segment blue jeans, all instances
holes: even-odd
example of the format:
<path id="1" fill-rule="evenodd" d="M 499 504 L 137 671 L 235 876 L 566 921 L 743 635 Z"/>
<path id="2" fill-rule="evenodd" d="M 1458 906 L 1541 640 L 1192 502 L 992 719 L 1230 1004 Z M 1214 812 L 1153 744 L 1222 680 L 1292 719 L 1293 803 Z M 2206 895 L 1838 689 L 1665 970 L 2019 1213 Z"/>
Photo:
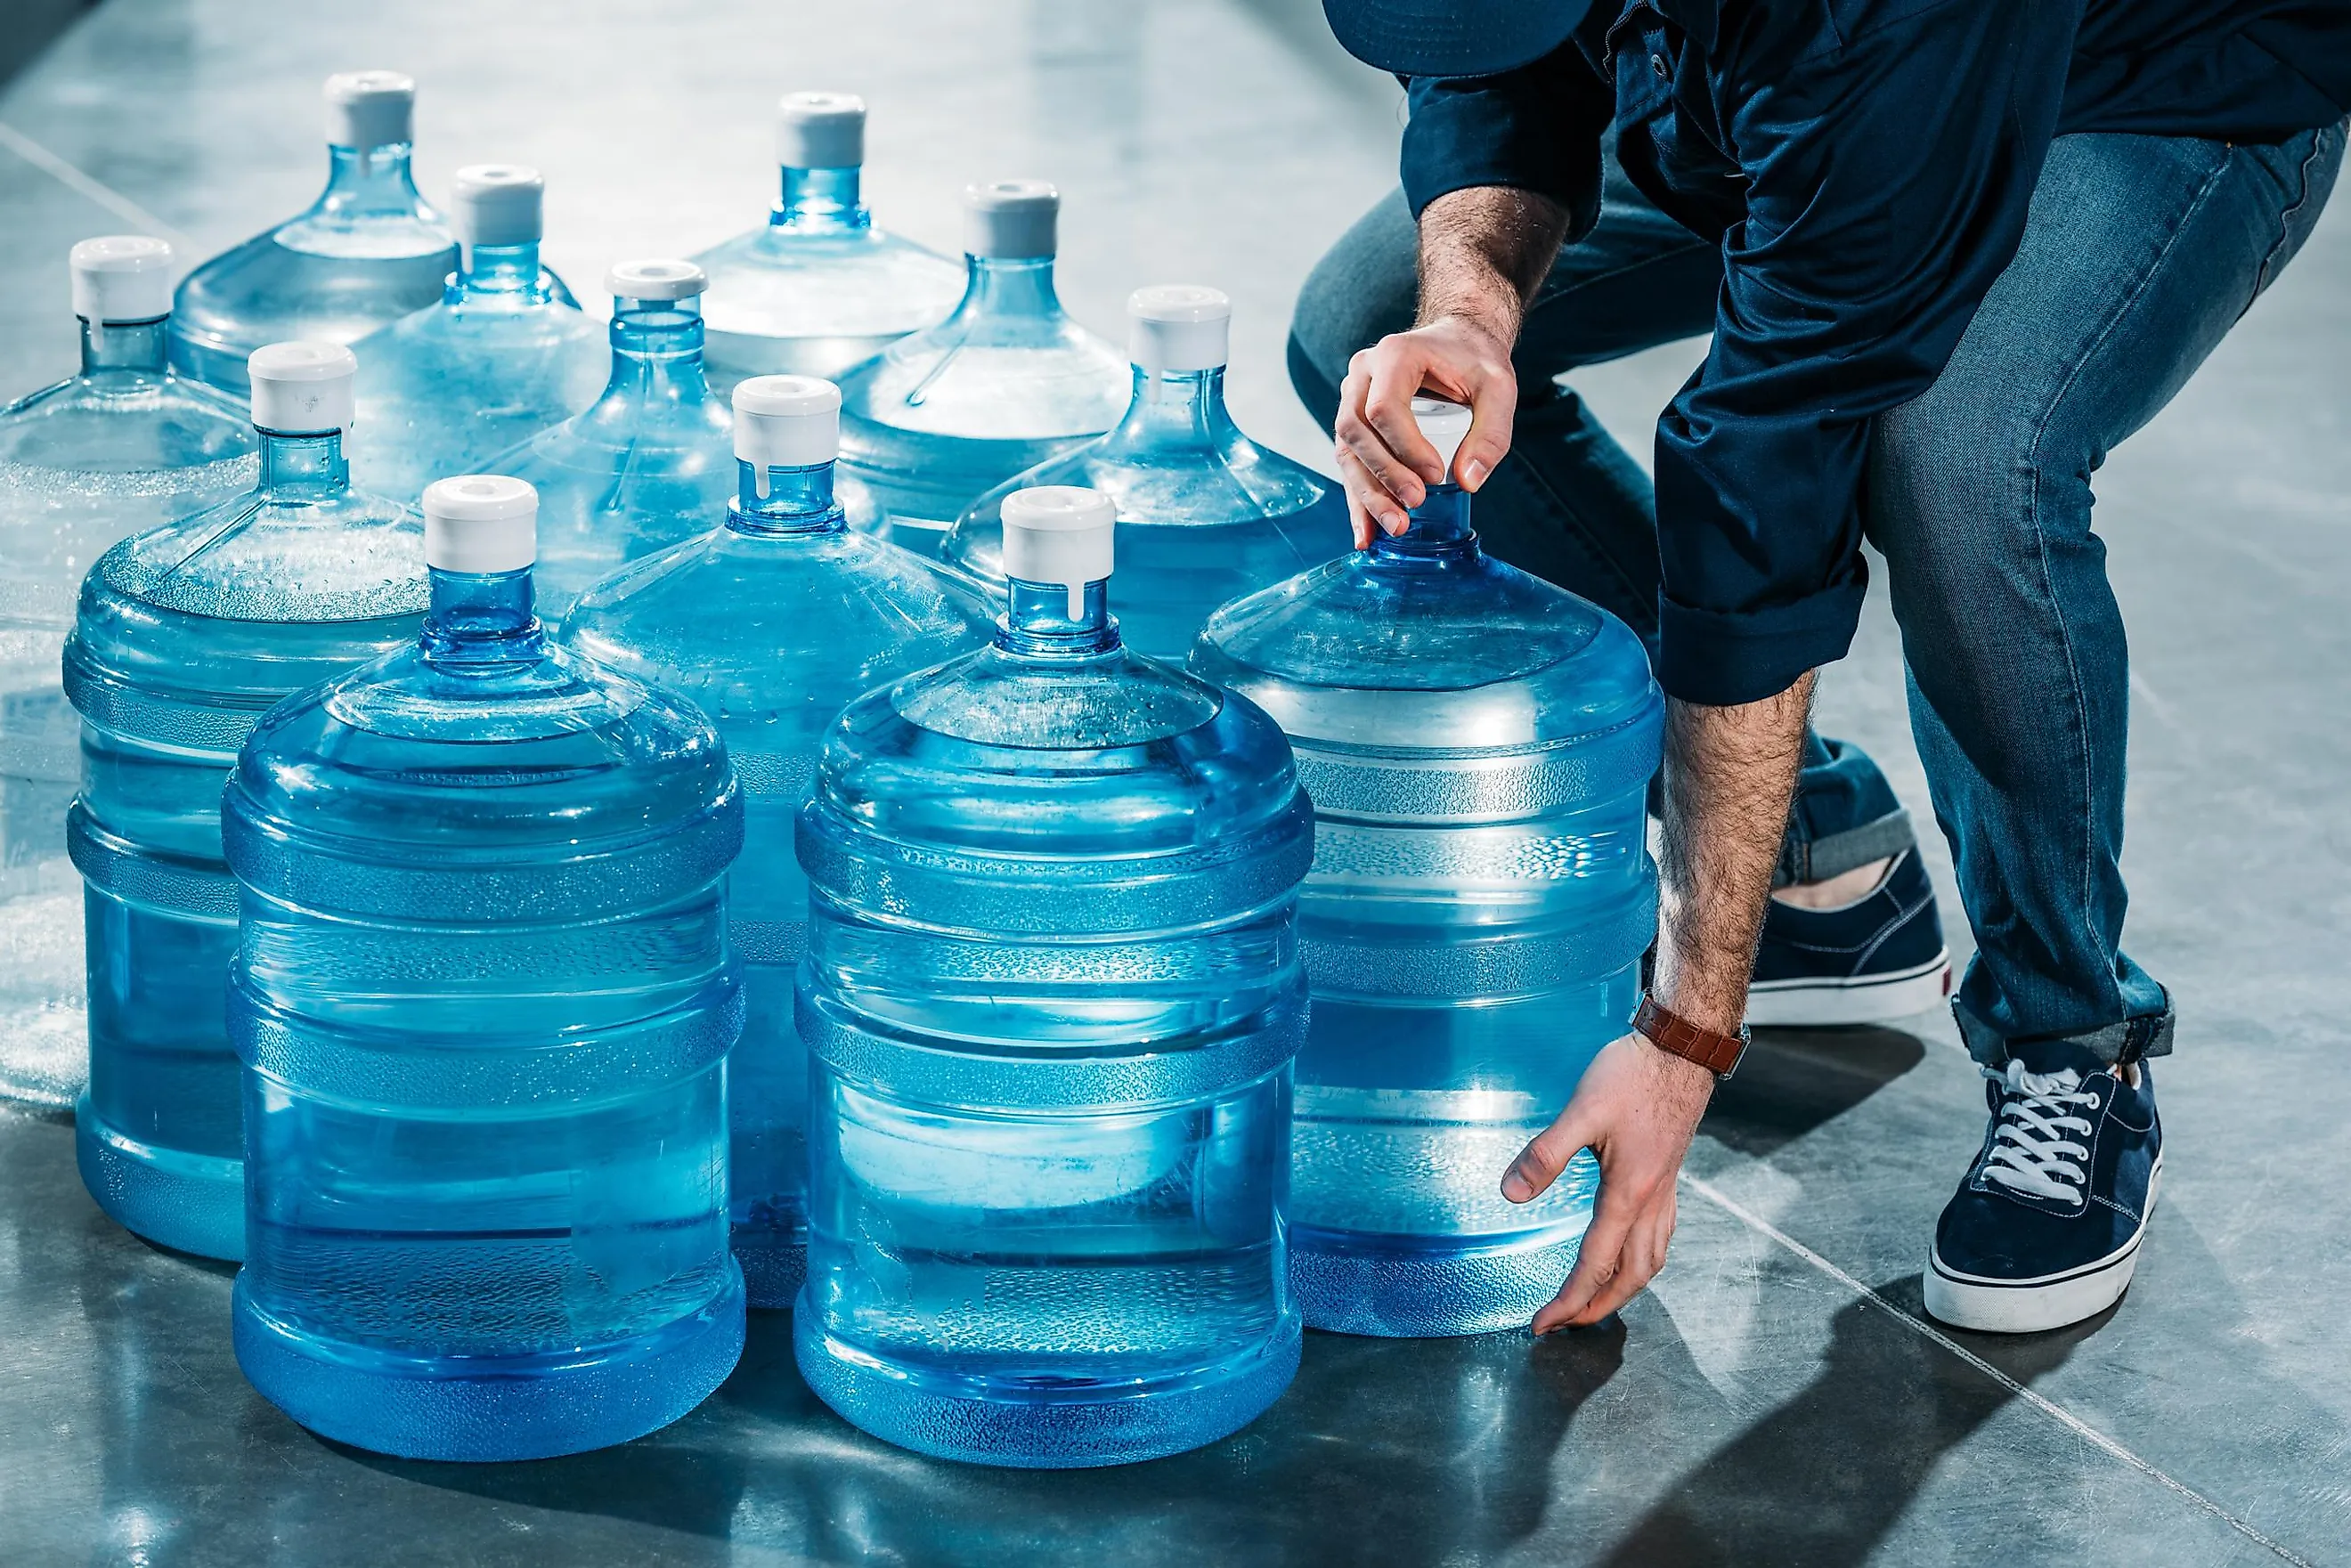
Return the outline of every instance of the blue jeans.
<path id="1" fill-rule="evenodd" d="M 2346 143 L 2342 124 L 2262 147 L 2140 135 L 2073 134 L 2053 143 L 2021 246 L 1930 390 L 1876 422 L 1869 481 L 1867 532 L 1887 561 L 1892 606 L 1903 634 L 1913 727 L 1978 946 L 1955 1008 L 1977 1059 L 1997 1065 L 2011 1040 L 2070 1039 L 2112 1061 L 2169 1051 L 2173 1022 L 2168 993 L 2120 949 L 2126 896 L 2119 873 L 2128 680 L 2124 632 L 2091 522 L 2091 476 L 2109 450 L 2159 411 L 2304 241 L 2332 186 Z M 1644 475 L 1557 376 L 1709 329 L 1720 277 L 1719 251 L 1650 205 L 1621 175 L 1610 149 L 1601 223 L 1562 254 L 1531 304 L 1514 356 L 1521 392 L 1513 454 L 1479 493 L 1479 527 L 1496 555 L 1590 597 L 1654 637 L 1658 581 L 1653 494 Z M 1416 235 L 1399 193 L 1357 223 L 1309 277 L 1293 322 L 1289 361 L 1301 397 L 1328 423 L 1352 353 L 1414 319 Z M 1909 831 L 1882 775 L 1858 748 L 1812 736 L 1778 880 L 1820 880 L 1901 848 Z"/>

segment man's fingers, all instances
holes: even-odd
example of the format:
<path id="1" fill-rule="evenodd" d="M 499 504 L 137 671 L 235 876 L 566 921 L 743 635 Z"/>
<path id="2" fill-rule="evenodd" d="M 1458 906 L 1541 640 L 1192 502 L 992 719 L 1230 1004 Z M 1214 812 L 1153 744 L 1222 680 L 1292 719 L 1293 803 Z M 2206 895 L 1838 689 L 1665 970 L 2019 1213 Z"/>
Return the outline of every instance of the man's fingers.
<path id="1" fill-rule="evenodd" d="M 1651 1282 L 1663 1269 L 1675 1222 L 1675 1207 L 1670 1188 L 1643 1214 L 1628 1237 L 1620 1265 L 1604 1288 L 1574 1318 L 1576 1327 L 1598 1322 L 1625 1306 Z"/>
<path id="2" fill-rule="evenodd" d="M 1367 497 L 1380 495 L 1350 449 L 1341 446 L 1336 449 L 1335 457 L 1346 497 L 1353 547 L 1358 550 L 1371 549 L 1375 529 L 1397 533 L 1404 525 L 1401 514 L 1392 514 L 1398 518 L 1395 528 L 1389 528 L 1384 519 L 1391 513 L 1375 509 L 1374 504 L 1367 504 Z"/>
<path id="3" fill-rule="evenodd" d="M 1548 1333 L 1552 1328 L 1595 1320 L 1586 1310 L 1625 1266 L 1625 1248 L 1643 1208 L 1642 1197 L 1624 1190 L 1625 1183 L 1609 1181 L 1604 1166 L 1602 1186 L 1592 1222 L 1584 1237 L 1574 1269 L 1558 1294 L 1536 1316 L 1533 1326 L 1537 1333 Z"/>
<path id="4" fill-rule="evenodd" d="M 1455 456 L 1452 477 L 1466 489 L 1475 492 L 1508 452 L 1513 437 L 1516 392 L 1515 374 L 1506 368 L 1500 373 L 1486 372 L 1471 388 L 1472 424 Z"/>
<path id="5" fill-rule="evenodd" d="M 1521 1150 L 1501 1178 L 1500 1189 L 1506 1199 L 1513 1203 L 1527 1203 L 1548 1188 L 1576 1154 L 1589 1144 L 1595 1134 L 1579 1113 L 1577 1103 L 1573 1103 Z"/>

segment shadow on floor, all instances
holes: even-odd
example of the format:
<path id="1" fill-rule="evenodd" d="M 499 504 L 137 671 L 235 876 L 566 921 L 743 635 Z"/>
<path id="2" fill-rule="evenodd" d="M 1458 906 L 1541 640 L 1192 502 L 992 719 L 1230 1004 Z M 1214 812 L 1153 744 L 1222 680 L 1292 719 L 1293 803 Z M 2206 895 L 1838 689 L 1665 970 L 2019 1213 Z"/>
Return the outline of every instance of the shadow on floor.
<path id="1" fill-rule="evenodd" d="M 1622 1326 L 1537 1341 L 1519 1333 L 1447 1341 L 1395 1342 L 1310 1333 L 1301 1376 L 1275 1409 L 1240 1435 L 1192 1454 L 1117 1469 L 1052 1472 L 1004 1470 L 932 1460 L 898 1450 L 850 1428 L 807 1391 L 791 1362 L 788 1317 L 757 1313 L 744 1363 L 716 1399 L 669 1431 L 624 1448 L 559 1460 L 502 1466 L 419 1465 L 338 1448 L 350 1460 L 410 1480 L 523 1505 L 615 1517 L 716 1538 L 786 1547 L 824 1563 L 907 1563 L 1027 1568 L 1058 1550 L 1128 1568 L 1211 1563 L 1238 1565 L 1355 1561 L 1413 1563 L 1490 1561 L 1539 1530 L 1547 1506 L 1552 1458 L 1580 1406 L 1617 1372 L 1625 1350 Z"/>
<path id="2" fill-rule="evenodd" d="M 1918 1065 L 1928 1048 L 1915 1036 L 1889 1028 L 1867 1026 L 1821 1030 L 1760 1029 L 1736 1072 L 1717 1089 L 1700 1131 L 1743 1155 L 1761 1158 L 1851 1109 Z"/>
<path id="3" fill-rule="evenodd" d="M 2012 1399 L 2010 1391 L 1865 1300 L 1855 1299 L 1838 1312 L 1820 1372 L 1812 1383 L 1708 1458 L 1646 1515 L 1605 1560 L 1614 1568 L 1698 1568 L 1771 1562 L 1834 1568 L 1865 1562 L 1944 1458 Z M 2114 1316 L 2113 1310 L 2065 1331 L 2017 1339 L 2005 1362 L 2010 1375 L 2028 1385 L 2054 1370 Z M 1881 1292 L 1913 1314 L 1920 1311 L 1918 1278 L 1912 1275 Z"/>

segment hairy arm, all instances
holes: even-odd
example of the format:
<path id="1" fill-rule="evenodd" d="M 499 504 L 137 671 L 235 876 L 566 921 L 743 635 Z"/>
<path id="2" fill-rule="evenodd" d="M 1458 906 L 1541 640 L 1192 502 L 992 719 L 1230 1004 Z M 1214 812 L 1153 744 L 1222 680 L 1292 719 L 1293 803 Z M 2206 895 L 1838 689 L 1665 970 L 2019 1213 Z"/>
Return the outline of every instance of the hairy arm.
<path id="1" fill-rule="evenodd" d="M 1668 701 L 1664 762 L 1664 842 L 1658 947 L 1652 989 L 1667 1009 L 1709 1030 L 1733 1033 L 1743 1019 L 1749 980 L 1794 785 L 1814 681 L 1809 673 L 1785 693 L 1753 703 L 1721 708 Z M 1533 1321 L 1536 1333 L 1598 1322 L 1635 1296 L 1662 1269 L 1677 1218 L 1676 1176 L 1713 1088 L 1713 1075 L 1628 1033 L 1602 1051 L 1559 1118 L 1526 1147 L 1502 1180 L 1503 1196 L 1514 1202 L 1529 1201 L 1551 1184 L 1580 1149 L 1591 1146 L 1601 1163 L 1602 1183 L 1593 1218 L 1572 1276 Z"/>
<path id="2" fill-rule="evenodd" d="M 1549 270 L 1568 229 L 1568 212 L 1548 197 L 1520 190 L 1489 185 L 1452 191 L 1429 203 L 1419 221 L 1419 310 L 1416 327 L 1357 353 L 1351 362 L 1334 426 L 1339 470 L 1346 490 L 1356 546 L 1367 549 L 1374 525 L 1393 535 L 1405 528 L 1405 512 L 1447 475 L 1410 415 L 1410 399 L 1426 390 L 1471 407 L 1474 423 L 1455 460 L 1455 476 L 1473 492 L 1510 448 L 1517 390 L 1510 355 L 1528 301 Z"/>

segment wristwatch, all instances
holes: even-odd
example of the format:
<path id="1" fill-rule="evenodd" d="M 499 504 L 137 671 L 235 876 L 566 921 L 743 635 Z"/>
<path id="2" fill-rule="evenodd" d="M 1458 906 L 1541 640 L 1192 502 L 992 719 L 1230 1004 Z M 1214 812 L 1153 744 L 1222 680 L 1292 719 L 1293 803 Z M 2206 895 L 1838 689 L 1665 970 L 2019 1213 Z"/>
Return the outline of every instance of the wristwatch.
<path id="1" fill-rule="evenodd" d="M 1670 1011 L 1646 991 L 1631 1021 L 1631 1028 L 1661 1051 L 1696 1063 L 1725 1080 L 1732 1074 L 1750 1042 L 1750 1032 L 1743 1021 L 1736 1034 L 1726 1034 L 1705 1029 Z"/>

